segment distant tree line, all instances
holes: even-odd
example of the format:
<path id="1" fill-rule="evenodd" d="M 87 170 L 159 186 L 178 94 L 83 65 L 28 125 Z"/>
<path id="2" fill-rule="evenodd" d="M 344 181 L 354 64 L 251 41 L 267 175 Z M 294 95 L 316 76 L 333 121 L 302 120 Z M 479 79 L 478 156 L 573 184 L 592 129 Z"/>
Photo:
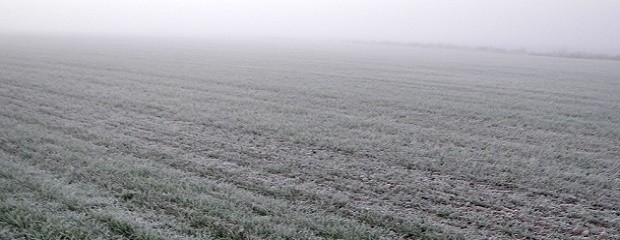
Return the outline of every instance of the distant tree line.
<path id="1" fill-rule="evenodd" d="M 550 53 L 542 54 L 538 54 L 540 55 L 571 58 L 590 59 L 612 60 L 620 60 L 620 55 L 613 56 L 609 55 L 601 54 L 592 54 L 581 52 L 573 52 L 562 50 L 564 51 L 555 51 Z"/>
<path id="2" fill-rule="evenodd" d="M 451 49 L 468 50 L 488 52 L 512 54 L 518 54 L 539 56 L 558 57 L 566 58 L 587 59 L 610 60 L 620 61 L 620 55 L 597 54 L 593 54 L 581 52 L 576 52 L 564 50 L 560 50 L 551 52 L 534 52 L 523 49 L 508 50 L 504 48 L 491 47 L 485 46 L 474 47 L 450 44 L 436 43 L 433 44 L 429 43 L 408 43 L 384 41 L 351 41 L 357 43 L 379 45 L 387 45 L 404 46 L 415 47 L 430 48 Z"/>

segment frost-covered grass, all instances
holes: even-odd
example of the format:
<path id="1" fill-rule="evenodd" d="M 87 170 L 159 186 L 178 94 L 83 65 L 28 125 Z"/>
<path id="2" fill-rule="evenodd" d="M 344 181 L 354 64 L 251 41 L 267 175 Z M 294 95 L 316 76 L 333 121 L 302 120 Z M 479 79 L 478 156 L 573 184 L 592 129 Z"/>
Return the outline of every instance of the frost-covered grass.
<path id="1" fill-rule="evenodd" d="M 153 40 L 36 39 L 4 36 L 0 48 L 0 238 L 89 239 L 387 239 L 571 238 L 590 237 L 620 238 L 620 62 L 566 59 L 446 50 L 330 43 L 244 42 Z"/>

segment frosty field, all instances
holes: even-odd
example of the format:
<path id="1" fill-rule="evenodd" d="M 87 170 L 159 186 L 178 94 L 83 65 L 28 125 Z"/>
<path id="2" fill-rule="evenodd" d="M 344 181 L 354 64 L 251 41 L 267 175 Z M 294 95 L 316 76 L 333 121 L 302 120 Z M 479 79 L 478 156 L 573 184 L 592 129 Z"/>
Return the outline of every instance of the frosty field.
<path id="1" fill-rule="evenodd" d="M 329 42 L 177 40 L 4 37 L 0 37 L 0 239 L 443 239 L 581 239 L 620 239 L 620 62 L 527 56 L 465 51 Z"/>

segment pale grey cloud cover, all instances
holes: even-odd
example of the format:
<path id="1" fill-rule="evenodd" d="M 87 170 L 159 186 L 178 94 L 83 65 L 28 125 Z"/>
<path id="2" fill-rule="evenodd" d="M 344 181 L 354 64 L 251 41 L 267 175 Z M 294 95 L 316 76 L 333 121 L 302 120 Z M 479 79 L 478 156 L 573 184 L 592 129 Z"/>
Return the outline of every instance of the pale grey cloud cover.
<path id="1" fill-rule="evenodd" d="M 310 39 L 359 40 L 437 43 L 514 48 L 525 48 L 537 51 L 548 51 L 562 49 L 595 53 L 620 54 L 620 1 L 613 0 L 515 1 L 452 1 L 356 0 L 308 0 L 290 1 L 280 0 L 174 1 L 152 0 L 131 1 L 59 0 L 55 1 L 11 0 L 0 0 L 0 32 L 34 32 L 172 36 L 199 37 L 276 37 Z"/>

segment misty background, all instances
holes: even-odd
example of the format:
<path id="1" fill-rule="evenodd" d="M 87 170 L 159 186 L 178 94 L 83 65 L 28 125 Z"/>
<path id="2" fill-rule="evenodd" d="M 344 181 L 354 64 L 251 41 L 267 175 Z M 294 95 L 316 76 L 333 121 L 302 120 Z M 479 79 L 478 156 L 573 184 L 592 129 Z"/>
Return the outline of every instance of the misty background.
<path id="1" fill-rule="evenodd" d="M 73 34 L 209 38 L 282 38 L 320 40 L 385 41 L 407 43 L 449 44 L 476 47 L 483 46 L 545 52 L 562 50 L 614 55 L 620 54 L 620 1 L 611 0 L 519 1 L 500 0 L 456 1 L 417 1 L 395 0 L 380 1 L 366 0 L 300 0 L 296 1 L 276 0 L 179 1 L 147 0 L 126 1 L 66 0 L 51 1 L 21 0 L 0 0 L 0 33 L 19 34 Z"/>

